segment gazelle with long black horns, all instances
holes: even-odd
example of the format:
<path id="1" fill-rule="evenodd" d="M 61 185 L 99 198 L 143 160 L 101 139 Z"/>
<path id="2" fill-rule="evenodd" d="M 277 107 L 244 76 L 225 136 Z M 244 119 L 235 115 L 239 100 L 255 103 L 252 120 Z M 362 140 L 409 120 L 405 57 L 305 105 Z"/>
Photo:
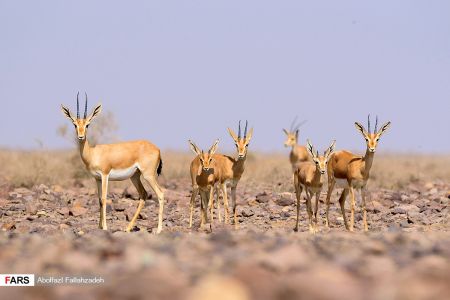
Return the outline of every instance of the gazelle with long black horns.
<path id="1" fill-rule="evenodd" d="M 220 170 L 219 184 L 223 195 L 224 205 L 225 213 L 224 211 L 225 219 L 225 223 L 229 222 L 227 186 L 228 181 L 230 184 L 231 190 L 232 206 L 234 225 L 236 229 L 238 228 L 237 211 L 237 203 L 236 194 L 237 186 L 245 170 L 245 164 L 248 152 L 248 147 L 253 134 L 253 127 L 248 132 L 248 121 L 246 121 L 243 137 L 241 133 L 241 123 L 239 120 L 238 131 L 238 135 L 230 128 L 227 129 L 235 144 L 237 153 L 237 158 L 229 157 L 231 156 L 222 155 L 218 157 L 217 161 L 221 161 L 218 165 Z"/>
<path id="2" fill-rule="evenodd" d="M 100 216 L 99 227 L 104 230 L 107 230 L 106 217 L 106 202 L 108 185 L 109 181 L 119 181 L 130 179 L 138 191 L 140 198 L 136 212 L 126 229 L 127 233 L 132 230 L 141 210 L 144 206 L 148 195 L 141 180 L 141 176 L 144 181 L 148 183 L 155 193 L 159 202 L 159 211 L 157 233 L 160 233 L 162 229 L 162 219 L 164 203 L 164 194 L 156 179 L 161 172 L 162 168 L 162 162 L 159 148 L 149 142 L 144 140 L 128 142 L 90 146 L 87 137 L 87 129 L 94 118 L 100 114 L 102 105 L 98 105 L 88 117 L 87 112 L 87 93 L 85 104 L 84 117 L 80 119 L 79 102 L 77 93 L 77 114 L 76 118 L 71 114 L 70 110 L 62 105 L 62 111 L 66 117 L 70 119 L 76 130 L 81 158 L 87 170 L 95 179 L 97 183 L 100 208 Z"/>
<path id="3" fill-rule="evenodd" d="M 292 123 L 289 130 L 283 128 L 283 131 L 286 135 L 286 140 L 284 143 L 284 147 L 291 147 L 291 150 L 289 158 L 292 166 L 294 172 L 299 163 L 312 160 L 311 159 L 305 146 L 298 144 L 299 134 L 299 129 L 302 125 L 306 123 L 306 120 L 301 122 L 297 124 L 297 116 Z"/>
<path id="4" fill-rule="evenodd" d="M 331 195 L 336 183 L 341 184 L 344 188 L 339 200 L 345 226 L 347 230 L 353 231 L 354 225 L 355 195 L 355 189 L 360 190 L 362 201 L 363 221 L 364 231 L 368 231 L 366 204 L 367 191 L 366 186 L 369 179 L 371 168 L 378 143 L 382 135 L 389 127 L 391 123 L 390 121 L 381 126 L 380 130 L 378 130 L 378 117 L 376 117 L 374 132 L 371 132 L 370 119 L 370 114 L 368 117 L 368 131 L 359 123 L 355 121 L 355 126 L 365 139 L 367 148 L 364 156 L 359 156 L 345 150 L 339 151 L 333 154 L 328 165 L 328 191 L 326 201 L 326 226 L 329 227 L 329 208 Z M 348 224 L 345 209 L 345 201 L 348 194 L 350 194 L 351 202 L 350 226 Z"/>
<path id="5" fill-rule="evenodd" d="M 294 184 L 297 202 L 297 212 L 296 225 L 293 231 L 298 231 L 299 219 L 299 210 L 302 191 L 305 190 L 307 201 L 306 199 L 307 210 L 309 221 L 309 231 L 313 233 L 317 232 L 317 215 L 320 195 L 324 181 L 323 175 L 325 174 L 330 155 L 334 152 L 335 142 L 334 140 L 323 155 L 319 155 L 319 152 L 314 150 L 314 147 L 308 139 L 307 144 L 307 150 L 312 159 L 312 162 L 309 161 L 298 164 L 294 173 Z M 311 200 L 315 194 L 314 223 L 313 222 L 313 214 Z"/>

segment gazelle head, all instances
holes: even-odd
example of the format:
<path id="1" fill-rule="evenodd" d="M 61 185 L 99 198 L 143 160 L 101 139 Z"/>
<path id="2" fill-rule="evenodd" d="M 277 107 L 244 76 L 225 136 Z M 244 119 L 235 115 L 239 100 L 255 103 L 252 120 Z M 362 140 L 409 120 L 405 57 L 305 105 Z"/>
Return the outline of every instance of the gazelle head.
<path id="1" fill-rule="evenodd" d="M 284 146 L 286 147 L 290 147 L 295 146 L 298 142 L 299 129 L 302 125 L 306 123 L 306 120 L 303 121 L 297 124 L 296 125 L 297 118 L 297 116 L 292 123 L 289 130 L 287 130 L 283 128 L 283 130 L 287 137 L 286 141 L 284 142 Z"/>
<path id="2" fill-rule="evenodd" d="M 200 161 L 202 168 L 204 171 L 208 171 L 212 168 L 212 164 L 214 160 L 213 156 L 216 151 L 218 147 L 219 140 L 216 140 L 209 150 L 207 151 L 209 152 L 205 152 L 197 147 L 195 143 L 190 140 L 189 141 L 190 147 L 193 152 L 197 155 L 199 156 Z"/>
<path id="3" fill-rule="evenodd" d="M 376 117 L 376 121 L 374 130 L 373 134 L 371 131 L 370 120 L 370 115 L 368 115 L 368 131 L 365 130 L 365 129 L 360 123 L 356 122 L 355 123 L 356 128 L 358 129 L 366 140 L 367 148 L 371 153 L 375 153 L 376 149 L 377 146 L 381 136 L 390 126 L 391 122 L 390 121 L 386 122 L 378 131 L 378 117 Z"/>
<path id="4" fill-rule="evenodd" d="M 77 93 L 77 114 L 76 118 L 71 114 L 70 110 L 63 105 L 61 105 L 62 111 L 66 117 L 70 119 L 76 129 L 77 135 L 79 141 L 85 141 L 86 137 L 87 130 L 91 122 L 96 116 L 100 114 L 101 110 L 101 104 L 95 107 L 92 113 L 87 117 L 87 107 L 88 103 L 87 98 L 87 93 L 86 96 L 85 103 L 84 114 L 83 118 L 80 118 L 79 99 L 79 93 Z"/>
<path id="5" fill-rule="evenodd" d="M 325 150 L 323 155 L 319 155 L 319 152 L 315 150 L 313 146 L 310 141 L 311 140 L 307 140 L 307 149 L 312 158 L 312 159 L 320 173 L 321 174 L 325 174 L 327 167 L 328 162 L 330 157 L 334 150 L 336 141 L 333 141 L 326 151 Z"/>
<path id="6" fill-rule="evenodd" d="M 246 158 L 248 146 L 253 134 L 253 128 L 251 128 L 249 132 L 247 132 L 248 126 L 248 121 L 246 121 L 245 129 L 244 131 L 244 135 L 242 138 L 241 131 L 241 121 L 239 121 L 238 134 L 237 136 L 235 133 L 231 128 L 227 128 L 230 135 L 233 139 L 235 143 L 237 151 L 238 157 L 240 159 Z"/>

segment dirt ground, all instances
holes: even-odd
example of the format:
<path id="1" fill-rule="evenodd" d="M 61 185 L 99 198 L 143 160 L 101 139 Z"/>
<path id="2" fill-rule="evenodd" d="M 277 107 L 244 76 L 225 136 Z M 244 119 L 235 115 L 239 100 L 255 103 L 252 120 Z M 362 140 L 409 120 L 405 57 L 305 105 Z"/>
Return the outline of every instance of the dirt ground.
<path id="1" fill-rule="evenodd" d="M 0 186 L 0 273 L 28 273 L 46 276 L 89 275 L 102 276 L 106 282 L 102 284 L 85 286 L 65 285 L 22 288 L 0 288 L 0 299 L 263 299 L 448 299 L 450 295 L 450 267 L 449 182 L 441 181 L 411 183 L 400 190 L 374 189 L 368 204 L 370 233 L 363 233 L 361 216 L 358 205 L 355 233 L 345 232 L 335 191 L 330 214 L 331 227 L 328 231 L 323 224 L 325 203 L 320 203 L 320 232 L 312 236 L 308 231 L 305 203 L 301 204 L 300 232 L 296 233 L 292 230 L 295 224 L 295 209 L 294 194 L 287 192 L 274 193 L 269 188 L 271 184 L 243 184 L 238 187 L 238 205 L 239 229 L 235 230 L 233 226 L 214 223 L 211 232 L 199 228 L 199 201 L 194 216 L 194 229 L 188 229 L 190 189 L 189 180 L 165 180 L 166 200 L 163 232 L 159 236 L 152 233 L 157 223 L 157 203 L 152 199 L 147 200 L 134 232 L 128 234 L 123 231 L 137 206 L 137 193 L 131 188 L 112 188 L 109 194 L 111 201 L 107 211 L 108 231 L 98 230 L 99 210 L 96 190 L 89 186 L 68 188 L 40 185 L 29 189 L 8 187 L 7 181 Z"/>

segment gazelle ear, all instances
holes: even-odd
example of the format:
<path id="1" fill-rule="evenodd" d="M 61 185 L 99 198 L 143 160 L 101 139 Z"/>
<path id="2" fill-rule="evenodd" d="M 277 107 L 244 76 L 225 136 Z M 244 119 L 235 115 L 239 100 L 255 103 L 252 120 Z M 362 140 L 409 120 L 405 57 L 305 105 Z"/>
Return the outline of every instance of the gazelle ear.
<path id="1" fill-rule="evenodd" d="M 298 128 L 295 132 L 295 135 L 298 142 L 299 129 Z"/>
<path id="2" fill-rule="evenodd" d="M 218 147 L 219 139 L 217 139 L 211 147 L 208 152 L 209 152 L 210 155 L 212 155 L 216 152 Z"/>
<path id="3" fill-rule="evenodd" d="M 190 140 L 189 139 L 190 148 L 195 154 L 199 155 L 201 154 L 201 150 L 195 145 L 195 143 Z"/>
<path id="4" fill-rule="evenodd" d="M 355 126 L 357 129 L 357 130 L 361 132 L 362 135 L 363 133 L 363 136 L 366 136 L 367 134 L 366 130 L 364 128 L 360 123 L 356 122 L 355 121 Z"/>
<path id="5" fill-rule="evenodd" d="M 234 131 L 230 128 L 227 128 L 228 131 L 230 135 L 233 139 L 233 140 L 237 142 L 238 140 L 238 138 Z"/>
<path id="6" fill-rule="evenodd" d="M 316 152 L 315 154 L 314 148 L 309 139 L 307 141 L 307 147 L 306 147 L 310 155 L 314 158 L 316 157 Z"/>
<path id="7" fill-rule="evenodd" d="M 246 142 L 249 142 L 251 139 L 253 135 L 253 128 L 251 128 L 247 134 L 246 138 Z"/>
<path id="8" fill-rule="evenodd" d="M 76 121 L 74 117 L 71 115 L 70 110 L 63 105 L 61 105 L 61 109 L 64 115 L 68 118 L 73 122 L 75 122 Z"/>
<path id="9" fill-rule="evenodd" d="M 102 109 L 102 105 L 100 104 L 96 106 L 90 116 L 87 118 L 88 122 L 91 122 L 94 118 L 100 114 Z"/>
<path id="10" fill-rule="evenodd" d="M 378 132 L 377 135 L 380 136 L 390 127 L 391 122 L 389 121 L 383 125 Z"/>
<path id="11" fill-rule="evenodd" d="M 289 135 L 289 132 L 285 129 L 284 128 L 282 129 L 285 134 L 288 135 Z"/>
<path id="12" fill-rule="evenodd" d="M 335 146 L 336 141 L 334 139 L 333 141 L 328 149 L 326 150 L 324 155 L 327 160 L 329 156 L 334 152 Z"/>

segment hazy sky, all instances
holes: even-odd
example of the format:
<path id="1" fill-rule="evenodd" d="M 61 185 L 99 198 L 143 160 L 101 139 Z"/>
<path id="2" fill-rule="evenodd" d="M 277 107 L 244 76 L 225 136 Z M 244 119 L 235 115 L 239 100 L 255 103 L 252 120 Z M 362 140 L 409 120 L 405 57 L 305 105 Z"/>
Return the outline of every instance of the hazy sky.
<path id="1" fill-rule="evenodd" d="M 60 112 L 60 103 L 75 108 L 77 91 L 88 93 L 92 106 L 101 100 L 105 110 L 113 111 L 119 124 L 119 136 L 125 140 L 147 138 L 163 149 L 188 149 L 187 139 L 192 139 L 205 149 L 216 138 L 221 138 L 221 149 L 230 149 L 234 146 L 226 132 L 226 126 L 237 127 L 238 119 L 247 119 L 255 129 L 252 150 L 283 151 L 284 134 L 281 129 L 288 126 L 296 115 L 309 121 L 301 130 L 302 143 L 308 136 L 321 150 L 333 139 L 337 139 L 337 148 L 365 150 L 364 141 L 353 125 L 354 120 L 366 123 L 367 114 L 379 115 L 381 122 L 392 120 L 392 126 L 380 143 L 379 151 L 405 151 L 450 152 L 450 1 L 188 1 L 0 1 L 0 96 L 2 116 L 0 120 L 1 146 L 28 148 L 36 146 L 35 139 L 41 139 L 48 148 L 69 148 L 72 144 L 56 135 L 56 128 L 67 121 Z"/>

